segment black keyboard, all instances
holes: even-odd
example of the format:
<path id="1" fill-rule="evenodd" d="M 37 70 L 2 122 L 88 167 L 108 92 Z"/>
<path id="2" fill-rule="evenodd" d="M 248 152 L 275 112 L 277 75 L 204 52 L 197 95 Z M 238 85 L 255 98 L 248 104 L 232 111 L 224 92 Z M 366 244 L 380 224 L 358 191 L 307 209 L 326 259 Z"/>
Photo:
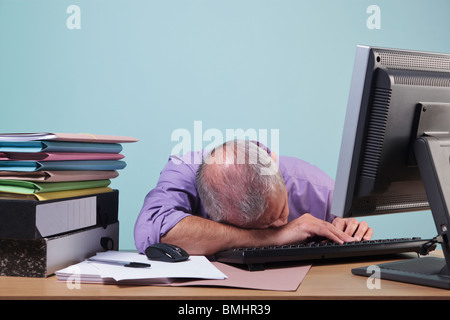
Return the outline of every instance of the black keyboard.
<path id="1" fill-rule="evenodd" d="M 266 263 L 293 261 L 310 261 L 339 258 L 362 257 L 414 252 L 420 254 L 424 254 L 423 250 L 427 247 L 426 251 L 435 249 L 436 245 L 428 246 L 423 246 L 430 243 L 430 240 L 423 240 L 417 236 L 413 238 L 405 238 L 378 240 L 369 240 L 365 241 L 349 242 L 342 244 L 330 242 L 322 243 L 297 244 L 291 245 L 245 248 L 237 248 L 219 252 L 215 256 L 216 260 L 221 262 L 237 264 L 247 264 L 250 270 L 263 270 Z"/>

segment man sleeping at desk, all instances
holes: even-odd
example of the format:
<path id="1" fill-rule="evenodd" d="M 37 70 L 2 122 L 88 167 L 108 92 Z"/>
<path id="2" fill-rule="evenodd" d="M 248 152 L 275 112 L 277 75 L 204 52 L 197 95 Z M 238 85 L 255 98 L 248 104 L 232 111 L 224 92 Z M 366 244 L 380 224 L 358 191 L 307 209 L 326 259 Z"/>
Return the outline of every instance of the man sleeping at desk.
<path id="1" fill-rule="evenodd" d="M 139 252 L 144 253 L 146 248 L 154 243 L 165 242 L 184 248 L 190 255 L 212 255 L 219 251 L 240 247 L 273 246 L 325 239 L 341 243 L 350 241 L 369 240 L 374 232 L 365 222 L 360 222 L 352 218 L 345 219 L 334 216 L 330 211 L 334 185 L 334 181 L 318 168 L 304 161 L 291 157 L 277 156 L 258 142 L 233 140 L 220 145 L 210 152 L 191 152 L 181 157 L 172 155 L 162 171 L 156 187 L 148 193 L 136 222 L 134 233 L 136 246 Z"/>

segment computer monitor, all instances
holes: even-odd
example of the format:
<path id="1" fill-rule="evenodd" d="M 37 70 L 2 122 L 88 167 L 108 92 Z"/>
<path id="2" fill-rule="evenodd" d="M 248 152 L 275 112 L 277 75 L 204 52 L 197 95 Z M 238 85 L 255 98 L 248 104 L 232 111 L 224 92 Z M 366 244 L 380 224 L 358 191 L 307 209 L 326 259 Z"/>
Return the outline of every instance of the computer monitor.
<path id="1" fill-rule="evenodd" d="M 438 236 L 435 240 L 441 242 L 445 259 L 429 257 L 403 261 L 386 265 L 379 265 L 382 278 L 450 289 L 450 256 L 448 248 L 447 233 L 450 226 L 450 218 L 448 209 L 450 205 L 450 54 L 444 54 L 363 46 L 358 46 L 354 66 L 337 171 L 332 208 L 333 214 L 343 217 L 358 217 L 381 214 L 431 209 L 434 218 Z M 370 276 L 365 268 L 353 269 L 353 273 Z"/>

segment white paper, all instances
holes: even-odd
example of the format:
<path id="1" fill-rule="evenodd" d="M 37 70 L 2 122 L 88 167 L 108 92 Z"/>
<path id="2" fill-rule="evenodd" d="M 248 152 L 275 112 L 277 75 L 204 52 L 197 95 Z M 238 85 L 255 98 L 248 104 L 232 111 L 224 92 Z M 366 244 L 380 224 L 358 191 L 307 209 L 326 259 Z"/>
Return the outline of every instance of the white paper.
<path id="1" fill-rule="evenodd" d="M 97 253 L 95 257 L 100 259 L 107 260 L 150 263 L 151 268 L 133 268 L 89 261 L 85 261 L 61 270 L 57 271 L 56 274 L 59 280 L 64 280 L 74 274 L 79 273 L 81 280 L 92 281 L 96 280 L 101 281 L 101 279 L 120 281 L 132 280 L 138 283 L 141 280 L 146 283 L 153 279 L 157 282 L 165 283 L 169 282 L 168 279 L 183 278 L 212 279 L 225 279 L 228 277 L 218 269 L 204 256 L 192 256 L 186 261 L 170 263 L 171 262 L 162 262 L 150 260 L 144 255 L 132 252 L 110 251 Z"/>

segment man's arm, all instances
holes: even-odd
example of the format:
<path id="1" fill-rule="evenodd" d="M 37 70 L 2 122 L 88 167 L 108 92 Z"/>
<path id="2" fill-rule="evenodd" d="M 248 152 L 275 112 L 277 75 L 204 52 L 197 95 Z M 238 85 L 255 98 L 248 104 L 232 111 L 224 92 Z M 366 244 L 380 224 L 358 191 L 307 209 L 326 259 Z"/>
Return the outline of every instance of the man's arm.
<path id="1" fill-rule="evenodd" d="M 348 241 L 354 241 L 355 239 L 337 228 L 330 223 L 314 217 L 308 214 L 305 214 L 300 217 L 281 227 L 264 229 L 245 229 L 216 222 L 195 216 L 189 216 L 180 221 L 169 231 L 161 238 L 161 241 L 177 245 L 183 248 L 192 255 L 211 255 L 223 250 L 240 247 L 267 246 L 288 244 L 304 242 L 313 237 L 324 237 L 336 242 L 342 243 Z"/>
<path id="2" fill-rule="evenodd" d="M 156 186 L 147 195 L 140 213 L 136 221 L 134 232 L 135 244 L 139 252 L 143 253 L 149 245 L 160 242 L 160 238 L 175 226 L 181 220 L 194 214 L 199 214 L 200 210 L 200 205 L 195 186 L 195 172 L 196 168 L 191 158 L 180 158 L 172 156 L 166 165 L 162 170 Z"/>
<path id="3" fill-rule="evenodd" d="M 212 255 L 220 251 L 236 247 L 256 245 L 263 241 L 259 236 L 263 234 L 257 230 L 248 230 L 210 220 L 201 217 L 193 216 L 188 216 L 180 221 L 169 231 L 165 235 L 161 237 L 161 242 L 170 243 L 184 248 L 189 254 L 196 255 Z"/>

